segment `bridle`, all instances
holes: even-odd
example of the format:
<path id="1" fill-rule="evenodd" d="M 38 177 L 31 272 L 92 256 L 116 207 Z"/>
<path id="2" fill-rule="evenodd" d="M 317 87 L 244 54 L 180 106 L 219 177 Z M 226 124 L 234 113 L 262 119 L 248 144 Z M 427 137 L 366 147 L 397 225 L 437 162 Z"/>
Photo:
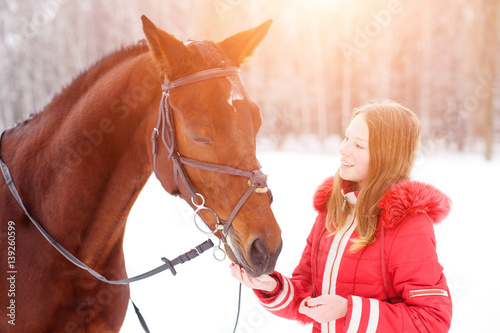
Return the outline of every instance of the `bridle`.
<path id="1" fill-rule="evenodd" d="M 215 234 L 220 231 L 221 235 L 221 240 L 226 243 L 229 230 L 234 219 L 242 207 L 253 192 L 262 193 L 267 193 L 270 201 L 272 204 L 272 192 L 267 188 L 266 178 L 259 165 L 259 169 L 248 171 L 236 168 L 194 160 L 183 156 L 178 152 L 173 119 L 172 108 L 169 103 L 170 91 L 175 88 L 201 81 L 233 75 L 239 75 L 240 69 L 236 67 L 220 67 L 194 73 L 176 80 L 169 82 L 166 75 L 162 87 L 162 96 L 159 109 L 157 124 L 152 133 L 151 139 L 152 143 L 153 165 L 154 173 L 158 179 L 158 175 L 156 165 L 158 150 L 158 137 L 161 133 L 162 141 L 168 152 L 168 159 L 172 161 L 173 165 L 173 177 L 176 190 L 171 194 L 176 195 L 180 195 L 179 177 L 189 194 L 192 204 L 196 207 L 195 212 L 195 222 L 198 228 L 203 232 L 196 222 L 196 217 L 201 211 L 206 210 L 214 215 L 216 222 L 214 228 L 210 233 Z M 209 207 L 205 206 L 205 199 L 203 195 L 196 190 L 189 177 L 185 169 L 186 165 L 194 168 L 201 169 L 224 174 L 245 177 L 249 179 L 249 187 L 234 207 L 226 221 L 221 220 L 216 212 Z M 221 243 L 218 248 L 221 249 Z"/>

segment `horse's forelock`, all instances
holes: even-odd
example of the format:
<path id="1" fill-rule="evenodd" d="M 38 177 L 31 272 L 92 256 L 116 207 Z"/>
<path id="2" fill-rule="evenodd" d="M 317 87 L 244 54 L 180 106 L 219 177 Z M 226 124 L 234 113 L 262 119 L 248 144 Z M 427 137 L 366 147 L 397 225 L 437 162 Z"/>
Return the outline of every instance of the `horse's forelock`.
<path id="1" fill-rule="evenodd" d="M 225 57 L 215 43 L 210 41 L 197 41 L 190 43 L 188 47 L 194 51 L 196 57 L 195 62 L 200 65 L 209 68 L 217 67 L 221 67 L 225 60 Z"/>

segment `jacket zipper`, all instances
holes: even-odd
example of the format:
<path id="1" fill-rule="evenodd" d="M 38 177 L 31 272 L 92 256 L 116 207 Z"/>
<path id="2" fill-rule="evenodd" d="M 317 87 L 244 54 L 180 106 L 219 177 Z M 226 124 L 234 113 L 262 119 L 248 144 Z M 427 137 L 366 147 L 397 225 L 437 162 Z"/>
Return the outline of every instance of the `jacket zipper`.
<path id="1" fill-rule="evenodd" d="M 330 280 L 329 284 L 330 284 L 328 291 L 329 295 L 331 291 L 332 275 L 333 269 L 337 261 L 337 259 L 340 260 L 342 259 L 338 257 L 340 247 L 342 242 L 344 238 L 348 232 L 353 226 L 356 219 L 356 214 L 354 214 L 353 217 L 352 221 L 349 226 L 343 233 L 337 246 L 335 255 L 330 272 Z M 327 333 L 330 333 L 330 323 L 327 323 Z M 345 195 L 344 198 L 346 198 Z"/>
<path id="2" fill-rule="evenodd" d="M 448 297 L 448 292 L 444 290 L 438 289 L 421 289 L 423 290 L 419 290 L 409 291 L 409 296 L 410 298 L 422 296 L 444 296 Z"/>
<path id="3" fill-rule="evenodd" d="M 342 194 L 344 198 L 343 203 L 341 209 L 342 212 L 344 212 L 347 199 L 347 197 L 344 193 L 343 189 L 341 189 L 341 194 Z"/>

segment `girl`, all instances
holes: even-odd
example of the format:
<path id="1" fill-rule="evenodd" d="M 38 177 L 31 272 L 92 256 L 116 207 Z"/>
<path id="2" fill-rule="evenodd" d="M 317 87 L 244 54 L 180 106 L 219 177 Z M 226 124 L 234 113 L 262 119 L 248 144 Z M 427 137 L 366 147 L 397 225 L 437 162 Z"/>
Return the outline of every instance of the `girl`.
<path id="1" fill-rule="evenodd" d="M 277 272 L 259 277 L 251 277 L 235 263 L 231 265 L 232 275 L 246 286 L 252 288 L 264 307 L 278 316 L 313 324 L 313 332 L 448 332 L 451 322 L 452 304 L 442 267 L 438 261 L 433 226 L 449 215 L 450 199 L 434 187 L 409 179 L 420 141 L 420 124 L 414 113 L 396 102 L 383 100 L 368 103 L 354 111 L 352 120 L 345 133 L 345 138 L 340 148 L 340 167 L 334 177 L 326 180 L 319 188 L 314 197 L 314 206 L 318 214 L 300 261 L 290 279 Z"/>

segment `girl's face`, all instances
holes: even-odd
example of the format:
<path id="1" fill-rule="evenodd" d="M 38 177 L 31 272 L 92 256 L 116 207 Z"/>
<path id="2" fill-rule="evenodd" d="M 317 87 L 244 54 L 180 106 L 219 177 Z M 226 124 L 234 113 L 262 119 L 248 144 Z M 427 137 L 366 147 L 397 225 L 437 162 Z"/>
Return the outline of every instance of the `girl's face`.
<path id="1" fill-rule="evenodd" d="M 340 175 L 342 179 L 357 182 L 361 187 L 368 174 L 370 156 L 369 153 L 369 130 L 363 114 L 358 114 L 351 122 L 345 132 L 345 138 L 340 147 L 341 160 Z"/>

